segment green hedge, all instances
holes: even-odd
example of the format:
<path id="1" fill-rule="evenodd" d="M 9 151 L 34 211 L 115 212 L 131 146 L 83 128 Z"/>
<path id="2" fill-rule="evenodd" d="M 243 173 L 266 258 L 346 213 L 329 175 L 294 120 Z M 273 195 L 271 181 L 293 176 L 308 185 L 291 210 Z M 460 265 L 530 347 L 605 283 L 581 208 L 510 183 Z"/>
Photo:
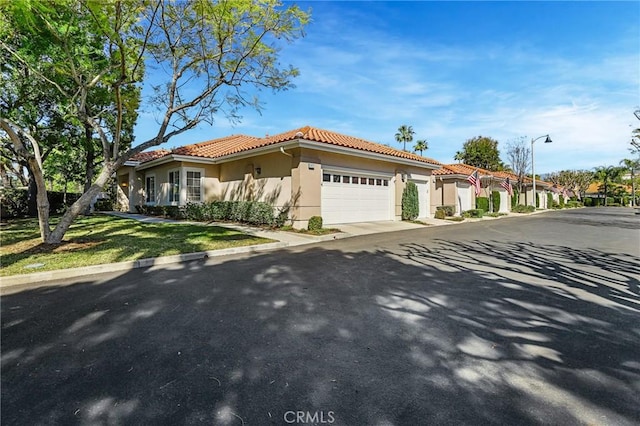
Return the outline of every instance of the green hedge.
<path id="1" fill-rule="evenodd" d="M 487 197 L 476 197 L 476 209 L 480 209 L 484 211 L 489 211 L 489 198 Z"/>
<path id="2" fill-rule="evenodd" d="M 512 210 L 512 212 L 517 213 L 530 213 L 536 210 L 535 209 L 533 206 L 529 205 L 516 205 Z"/>
<path id="3" fill-rule="evenodd" d="M 564 208 L 565 204 L 565 199 L 564 195 L 561 194 L 559 197 L 559 206 L 560 208 Z"/>
<path id="4" fill-rule="evenodd" d="M 414 220 L 418 217 L 419 211 L 418 190 L 416 185 L 412 182 L 407 182 L 402 195 L 402 220 Z"/>
<path id="5" fill-rule="evenodd" d="M 206 203 L 188 203 L 184 209 L 184 215 L 188 220 L 203 221 L 229 221 L 245 223 L 256 225 L 278 226 L 282 226 L 286 220 L 289 211 L 281 211 L 276 217 L 273 207 L 267 203 L 255 201 L 215 201 Z"/>
<path id="6" fill-rule="evenodd" d="M 473 209 L 462 212 L 462 217 L 467 218 L 482 218 L 484 214 L 485 211 L 482 209 Z M 485 198 L 488 202 L 488 198 L 484 197 L 484 200 Z"/>
<path id="7" fill-rule="evenodd" d="M 540 200 L 539 193 L 536 192 L 535 197 L 536 208 L 539 208 L 540 206 Z"/>
<path id="8" fill-rule="evenodd" d="M 547 192 L 546 197 L 547 195 L 547 208 L 552 208 L 554 204 L 553 195 L 551 192 Z"/>
<path id="9" fill-rule="evenodd" d="M 512 209 L 516 207 L 518 205 L 519 197 L 519 193 L 517 189 L 513 189 L 513 194 L 511 198 L 511 207 Z"/>
<path id="10" fill-rule="evenodd" d="M 0 217 L 6 218 L 28 217 L 28 189 L 0 188 Z M 64 202 L 65 194 L 61 192 L 48 191 L 47 195 L 50 207 L 50 214 L 61 214 L 79 198 L 82 194 L 70 193 L 66 193 L 66 203 Z"/>

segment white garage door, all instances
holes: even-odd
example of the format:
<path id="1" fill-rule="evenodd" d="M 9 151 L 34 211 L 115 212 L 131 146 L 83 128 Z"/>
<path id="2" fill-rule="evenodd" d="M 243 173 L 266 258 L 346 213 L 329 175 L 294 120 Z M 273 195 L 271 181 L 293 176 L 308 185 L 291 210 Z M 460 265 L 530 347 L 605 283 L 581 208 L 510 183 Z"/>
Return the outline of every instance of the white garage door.
<path id="1" fill-rule="evenodd" d="M 502 213 L 509 213 L 510 198 L 507 192 L 502 190 L 499 191 L 500 197 L 500 208 L 499 212 Z"/>
<path id="2" fill-rule="evenodd" d="M 328 171 L 324 170 L 322 179 L 321 212 L 324 223 L 328 224 L 391 220 L 391 194 L 392 196 L 390 177 L 379 176 L 356 172 Z"/>
<path id="3" fill-rule="evenodd" d="M 457 187 L 458 197 L 458 205 L 460 209 L 459 213 L 472 209 L 472 194 L 473 190 L 469 184 L 463 183 L 458 183 L 458 189 Z"/>

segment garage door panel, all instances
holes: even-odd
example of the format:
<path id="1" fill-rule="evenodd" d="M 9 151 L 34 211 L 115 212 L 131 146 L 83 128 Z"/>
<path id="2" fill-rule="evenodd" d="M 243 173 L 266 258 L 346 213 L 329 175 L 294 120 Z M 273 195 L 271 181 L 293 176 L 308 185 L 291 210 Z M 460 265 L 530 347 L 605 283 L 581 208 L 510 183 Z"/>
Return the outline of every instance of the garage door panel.
<path id="1" fill-rule="evenodd" d="M 335 182 L 332 173 L 330 181 L 322 183 L 322 206 L 321 210 L 323 219 L 326 224 L 339 223 L 360 222 L 382 220 L 389 220 L 391 208 L 391 193 L 388 178 L 373 177 L 364 175 L 352 175 L 347 184 L 342 178 L 340 182 Z M 364 177 L 365 184 L 360 183 Z M 356 177 L 356 183 L 352 183 Z M 386 180 L 387 186 L 383 186 Z"/>

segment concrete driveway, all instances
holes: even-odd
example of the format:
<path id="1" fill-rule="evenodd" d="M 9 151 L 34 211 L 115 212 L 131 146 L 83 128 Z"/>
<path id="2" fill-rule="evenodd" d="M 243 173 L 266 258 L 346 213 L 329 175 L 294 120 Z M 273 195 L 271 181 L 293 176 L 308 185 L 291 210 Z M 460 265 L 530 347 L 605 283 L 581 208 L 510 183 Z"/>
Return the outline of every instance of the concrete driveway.
<path id="1" fill-rule="evenodd" d="M 640 419 L 640 290 L 639 223 L 632 211 L 621 209 L 582 209 L 528 217 L 417 229 L 332 241 L 255 255 L 241 255 L 98 276 L 2 297 L 1 424 L 210 424 L 233 425 L 306 424 L 371 425 L 463 424 L 514 425 L 544 424 L 635 425 Z"/>

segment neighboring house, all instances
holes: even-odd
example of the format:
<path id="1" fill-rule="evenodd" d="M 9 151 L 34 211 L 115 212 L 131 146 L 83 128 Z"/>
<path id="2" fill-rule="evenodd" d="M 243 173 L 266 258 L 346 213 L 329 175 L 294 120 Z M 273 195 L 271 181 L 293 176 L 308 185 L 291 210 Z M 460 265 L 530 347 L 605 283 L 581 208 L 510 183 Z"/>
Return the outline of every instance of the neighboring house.
<path id="1" fill-rule="evenodd" d="M 493 172 L 465 164 L 459 163 L 455 164 L 443 165 L 441 169 L 434 171 L 431 192 L 431 209 L 434 213 L 438 206 L 455 205 L 455 214 L 458 215 L 462 212 L 476 208 L 476 196 L 475 191 L 467 178 L 477 170 L 481 183 L 481 191 L 478 197 L 490 197 L 491 191 L 498 191 L 500 195 L 500 207 L 499 212 L 505 213 L 510 211 L 510 199 L 508 193 L 500 184 L 508 177 L 512 181 L 512 185 L 515 187 L 514 175 L 503 172 Z"/>
<path id="2" fill-rule="evenodd" d="M 322 216 L 325 224 L 389 220 L 400 220 L 402 192 L 408 181 L 416 183 L 419 191 L 420 217 L 432 216 L 429 200 L 429 190 L 432 172 L 441 166 L 437 161 L 354 137 L 311 127 L 305 127 L 263 138 L 241 135 L 235 135 L 177 148 L 170 151 L 162 150 L 142 153 L 128 161 L 117 173 L 119 200 L 122 209 L 134 212 L 137 204 L 185 206 L 188 202 L 203 202 L 215 200 L 258 200 L 270 203 L 278 210 L 287 210 L 295 227 L 305 227 L 311 216 Z"/>

